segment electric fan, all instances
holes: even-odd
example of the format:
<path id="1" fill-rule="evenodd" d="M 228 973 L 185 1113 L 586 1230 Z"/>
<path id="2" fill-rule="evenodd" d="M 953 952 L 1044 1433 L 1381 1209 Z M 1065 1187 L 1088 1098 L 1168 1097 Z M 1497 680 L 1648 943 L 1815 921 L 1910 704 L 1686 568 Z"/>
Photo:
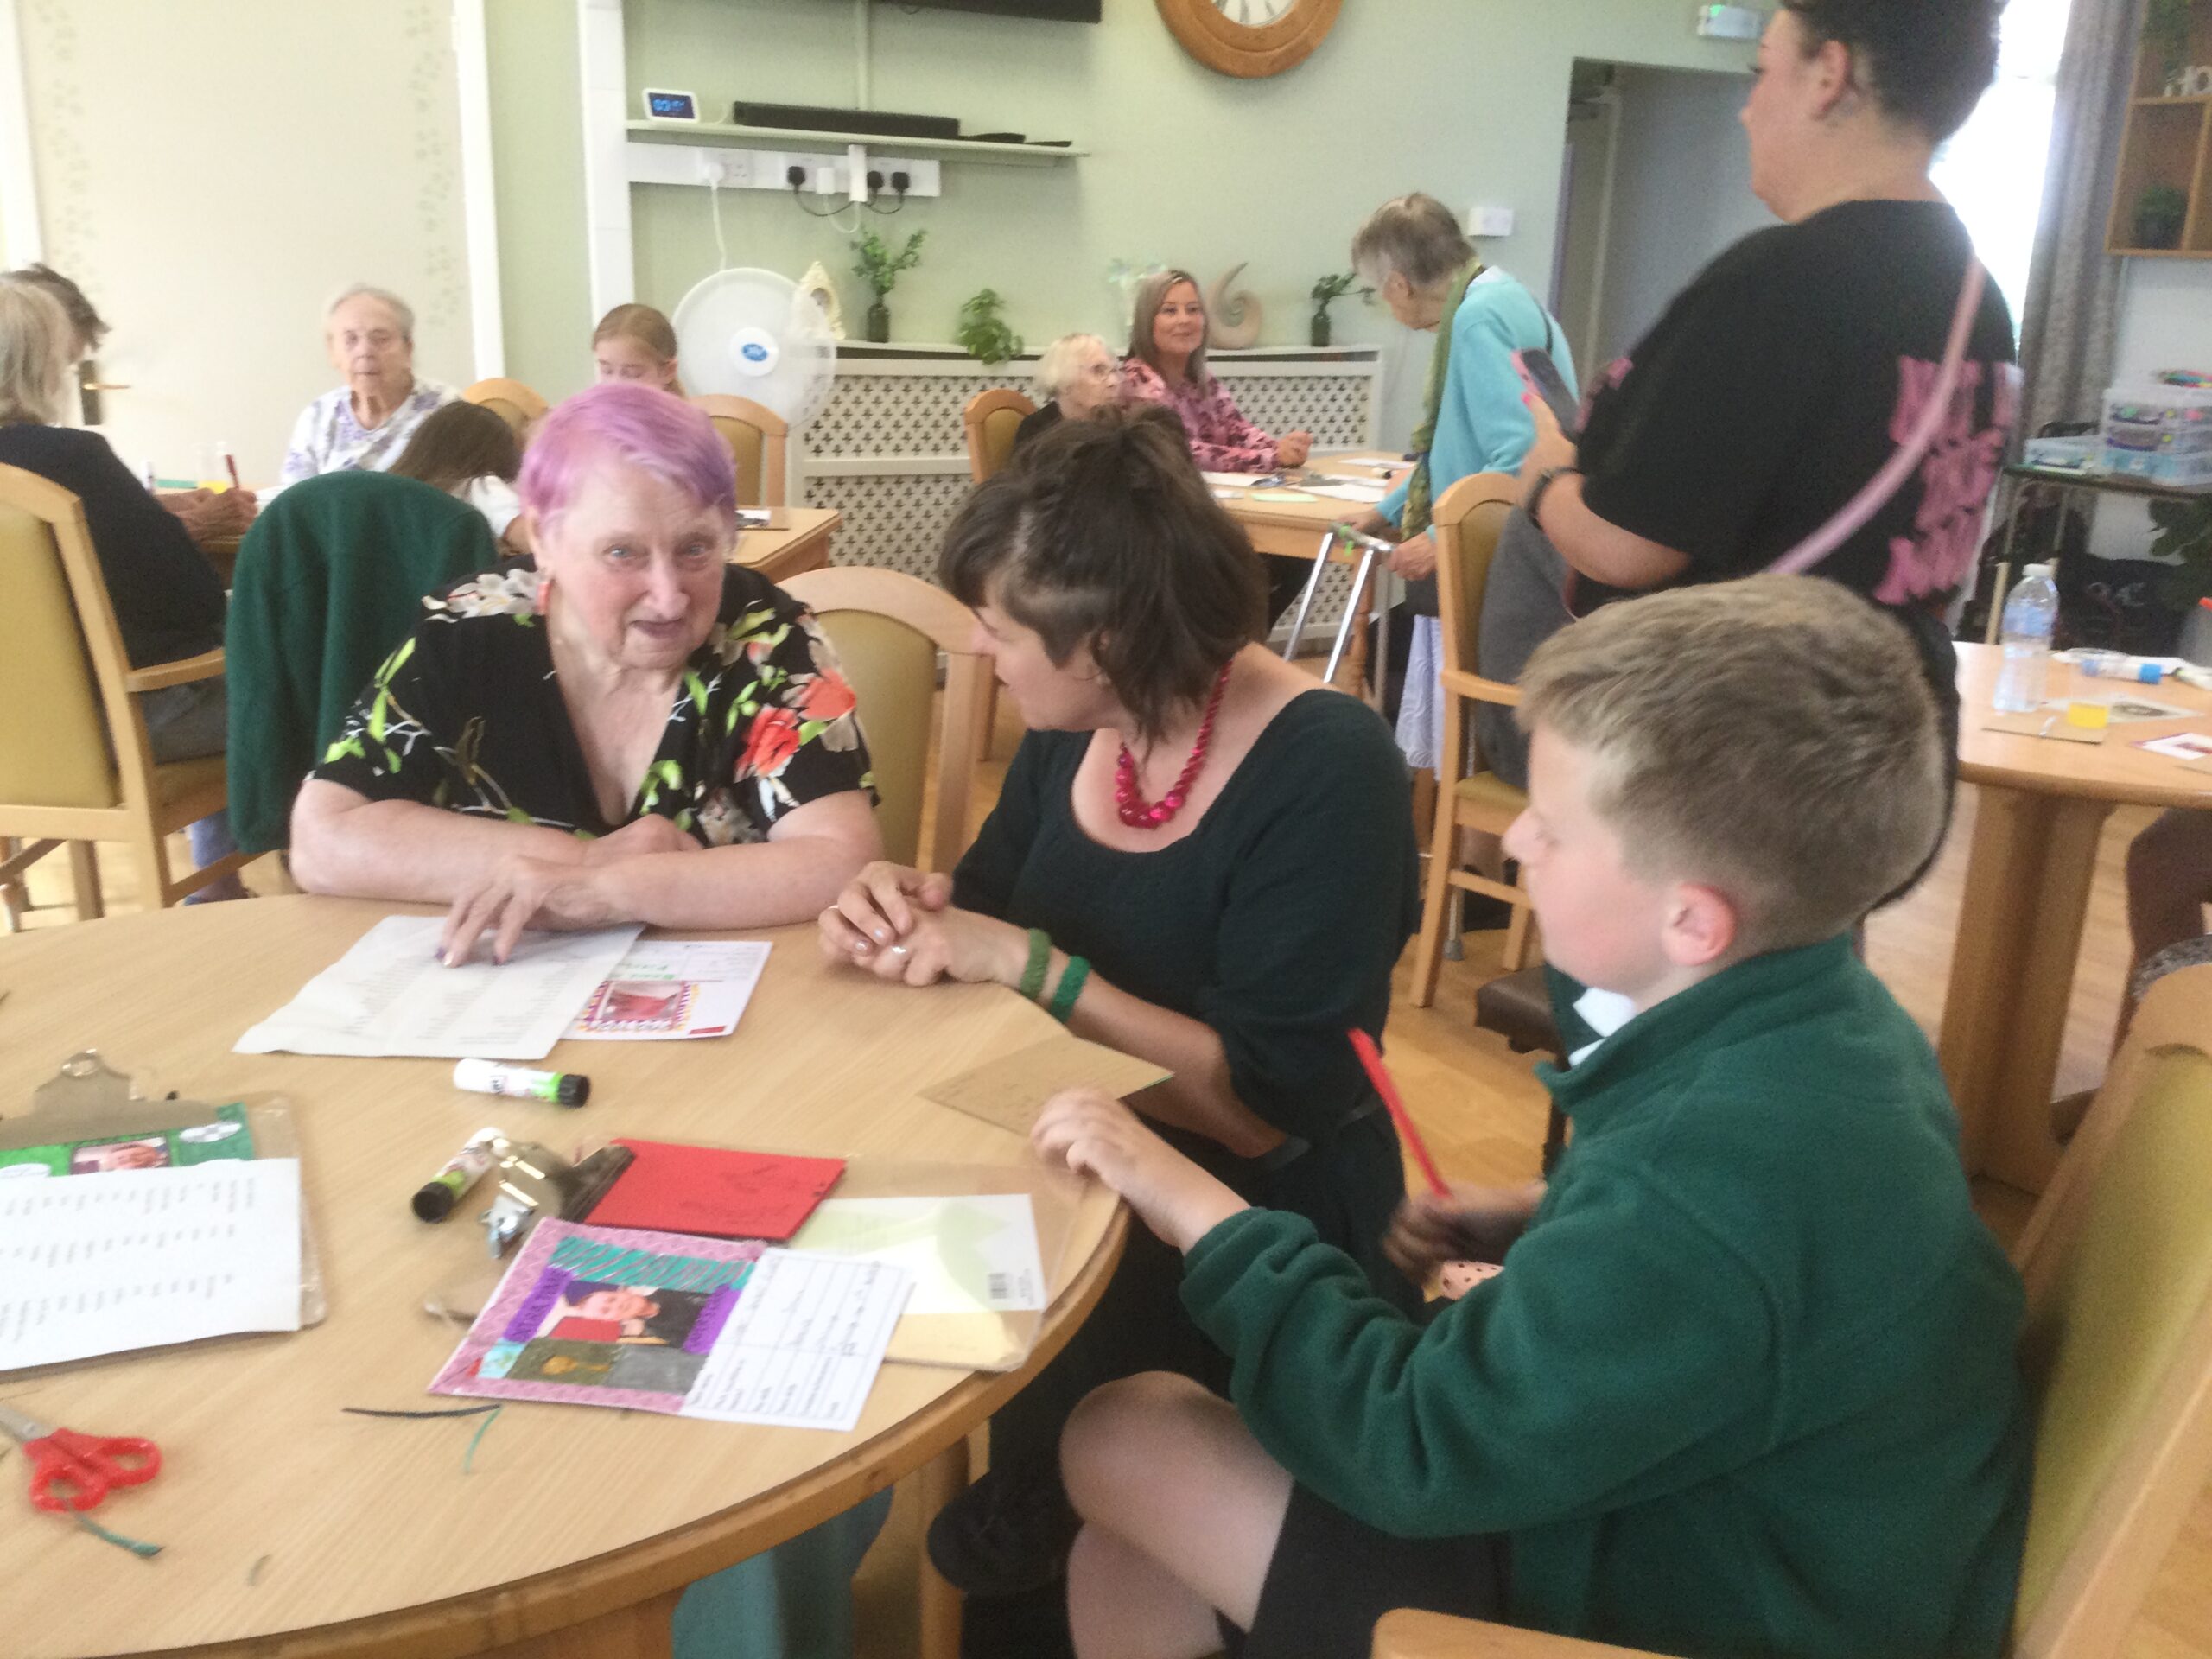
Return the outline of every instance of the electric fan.
<path id="1" fill-rule="evenodd" d="M 835 341 L 818 302 L 788 277 L 761 268 L 736 268 L 715 272 L 693 287 L 677 305 L 671 321 L 677 337 L 680 370 L 687 391 L 741 396 L 775 411 L 796 432 L 819 414 L 831 393 L 835 370 Z"/>

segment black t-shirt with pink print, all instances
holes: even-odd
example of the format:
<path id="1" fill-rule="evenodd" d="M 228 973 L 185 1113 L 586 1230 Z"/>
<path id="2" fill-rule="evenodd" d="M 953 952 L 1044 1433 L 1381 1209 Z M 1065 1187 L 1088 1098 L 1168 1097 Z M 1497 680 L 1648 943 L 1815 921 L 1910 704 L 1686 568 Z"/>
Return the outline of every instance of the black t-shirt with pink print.
<path id="1" fill-rule="evenodd" d="M 1883 467 L 1916 423 L 1936 385 L 1972 246 L 1965 226 L 1945 202 L 1852 201 L 1748 237 L 1716 259 L 1674 302 L 1632 353 L 1595 378 L 1580 455 L 1586 504 L 1610 522 L 1688 556 L 1691 582 L 1756 574 L 1821 526 Z M 1973 574 L 1984 516 L 2019 407 L 2015 341 L 2008 306 L 1993 280 L 1986 286 L 1948 416 L 1917 470 L 1866 524 L 1813 569 L 1897 610 L 1941 615 Z"/>

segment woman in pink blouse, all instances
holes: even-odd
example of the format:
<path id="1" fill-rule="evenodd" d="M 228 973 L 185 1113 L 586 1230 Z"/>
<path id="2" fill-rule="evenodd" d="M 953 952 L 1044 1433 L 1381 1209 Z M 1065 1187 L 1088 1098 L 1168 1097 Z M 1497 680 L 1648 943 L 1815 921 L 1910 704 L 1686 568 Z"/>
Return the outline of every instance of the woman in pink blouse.
<path id="1" fill-rule="evenodd" d="M 1186 271 L 1173 269 L 1149 276 L 1139 289 L 1134 310 L 1130 347 L 1122 370 L 1121 393 L 1123 402 L 1159 404 L 1179 416 L 1198 466 L 1205 471 L 1262 473 L 1303 465 L 1311 451 L 1311 434 L 1298 430 L 1274 439 L 1243 416 L 1228 390 L 1208 370 L 1205 361 L 1207 320 L 1198 285 Z M 1271 555 L 1264 556 L 1269 590 L 1268 617 L 1270 628 L 1300 592 L 1312 569 L 1306 561 Z"/>
<path id="2" fill-rule="evenodd" d="M 1305 463 L 1311 448 L 1311 435 L 1299 430 L 1275 440 L 1243 416 L 1230 392 L 1208 371 L 1205 361 L 1207 321 L 1198 285 L 1187 272 L 1172 269 L 1147 278 L 1139 291 L 1135 308 L 1129 351 L 1122 370 L 1122 393 L 1124 402 L 1154 402 L 1173 410 L 1182 420 L 1194 459 L 1204 471 L 1263 473 Z"/>

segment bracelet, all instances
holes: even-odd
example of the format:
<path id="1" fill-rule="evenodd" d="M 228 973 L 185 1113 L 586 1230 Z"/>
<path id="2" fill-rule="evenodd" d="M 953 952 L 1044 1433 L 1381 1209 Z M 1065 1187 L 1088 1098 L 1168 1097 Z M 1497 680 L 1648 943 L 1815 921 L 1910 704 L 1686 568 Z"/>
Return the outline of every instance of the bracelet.
<path id="1" fill-rule="evenodd" d="M 1090 970 L 1090 963 L 1082 957 L 1071 957 L 1053 995 L 1048 1011 L 1057 1020 L 1065 1025 L 1069 1021 Z"/>
<path id="2" fill-rule="evenodd" d="M 1033 1002 L 1042 996 L 1052 946 L 1049 937 L 1040 929 L 1032 928 L 1027 931 L 1029 947 L 1027 963 L 1018 988 L 1020 995 Z"/>
<path id="3" fill-rule="evenodd" d="M 1529 492 L 1522 511 L 1537 530 L 1541 532 L 1540 512 L 1544 498 L 1558 478 L 1569 474 L 1581 476 L 1580 469 L 1572 467 L 1546 468 L 1539 474 Z"/>

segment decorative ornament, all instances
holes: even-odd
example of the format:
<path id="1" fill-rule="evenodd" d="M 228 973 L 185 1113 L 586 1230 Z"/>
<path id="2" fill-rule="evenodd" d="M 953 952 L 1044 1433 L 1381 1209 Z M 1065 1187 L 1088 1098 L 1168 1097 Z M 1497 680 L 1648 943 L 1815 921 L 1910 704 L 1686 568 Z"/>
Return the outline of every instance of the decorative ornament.
<path id="1" fill-rule="evenodd" d="M 1246 349 L 1256 344 L 1261 337 L 1264 313 L 1259 299 L 1248 290 L 1232 289 L 1231 285 L 1246 267 L 1242 261 L 1222 275 L 1207 297 L 1208 338 L 1210 347 L 1226 350 Z"/>
<path id="2" fill-rule="evenodd" d="M 1217 713 L 1234 664 L 1232 660 L 1220 672 L 1206 707 L 1191 754 L 1174 783 L 1158 803 L 1147 803 L 1142 797 L 1135 759 L 1125 741 L 1120 747 L 1116 775 L 1116 793 L 1118 815 L 1124 824 L 1134 829 L 1157 830 L 1179 813 L 1207 756 Z"/>
<path id="3" fill-rule="evenodd" d="M 799 292 L 815 299 L 821 308 L 833 340 L 842 340 L 848 338 L 842 314 L 842 306 L 835 284 L 819 259 L 810 264 L 798 283 Z"/>

